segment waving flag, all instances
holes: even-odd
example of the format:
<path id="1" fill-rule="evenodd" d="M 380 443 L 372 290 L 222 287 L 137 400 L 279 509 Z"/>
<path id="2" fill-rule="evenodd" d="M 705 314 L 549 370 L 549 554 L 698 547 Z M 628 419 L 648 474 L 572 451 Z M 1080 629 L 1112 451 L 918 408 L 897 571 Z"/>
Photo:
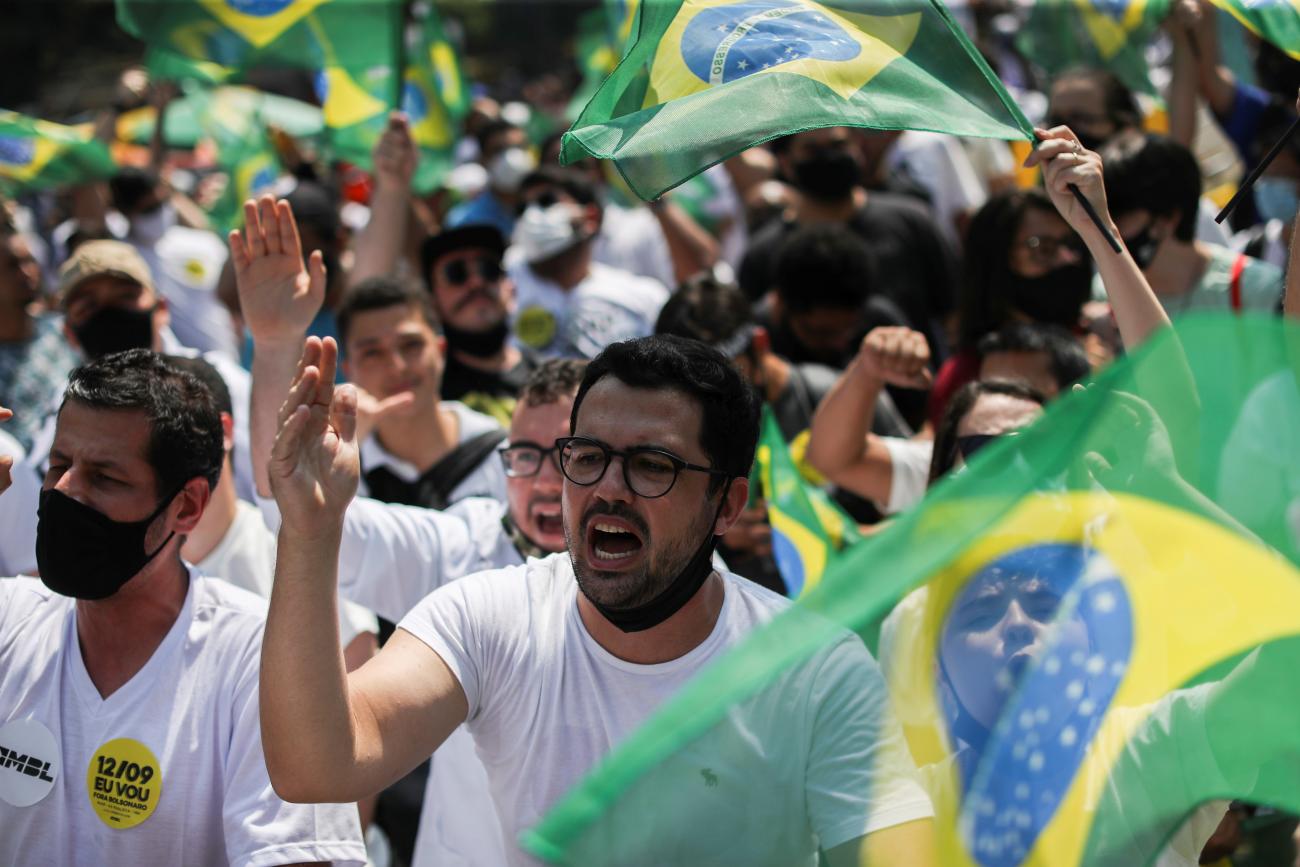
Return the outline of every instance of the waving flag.
<path id="1" fill-rule="evenodd" d="M 638 196 L 650 199 L 738 151 L 786 133 L 833 125 L 926 129 L 966 135 L 1021 139 L 1031 137 L 1031 127 L 938 0 L 848 0 L 834 4 L 804 0 L 649 0 L 640 4 L 638 35 L 624 58 L 563 139 L 562 161 L 571 162 L 587 155 L 613 160 Z"/>
<path id="2" fill-rule="evenodd" d="M 788 713 L 787 750 L 817 757 L 820 743 L 800 712 L 806 668 L 853 633 L 878 642 L 892 707 L 934 805 L 937 863 L 950 867 L 1149 865 L 1168 848 L 1192 864 L 1232 798 L 1299 812 L 1300 684 L 1300 467 L 1300 327 L 1270 317 L 1189 317 L 1102 373 L 1087 389 L 1062 397 L 1024 434 L 992 444 L 896 524 L 840 556 L 798 604 L 696 678 L 549 813 L 523 840 L 528 850 L 555 863 L 634 864 L 673 848 L 665 863 L 727 863 L 726 852 L 759 852 L 751 863 L 805 863 L 765 859 L 760 853 L 778 816 L 761 808 L 774 793 L 801 795 L 805 778 L 769 766 L 770 750 L 743 736 L 760 713 Z M 808 792 L 809 799 L 863 798 L 859 789 Z M 866 791 L 887 812 L 891 791 Z M 741 796 L 728 783 L 764 779 Z M 855 761 L 870 766 L 882 758 L 867 749 Z"/>
<path id="3" fill-rule="evenodd" d="M 804 480 L 790 455 L 776 420 L 769 407 L 765 405 L 754 470 L 767 505 L 772 534 L 773 555 L 786 586 L 787 596 L 797 597 L 815 587 L 828 566 L 843 548 L 859 540 L 860 536 L 854 523 L 825 493 Z"/>
<path id="4" fill-rule="evenodd" d="M 1212 0 L 1216 5 L 1228 12 L 1254 33 L 1288 54 L 1300 62 L 1300 0 Z"/>
<path id="5" fill-rule="evenodd" d="M 106 178 L 116 173 L 116 166 L 106 145 L 95 139 L 89 126 L 73 127 L 36 119 L 7 110 L 0 110 L 0 185 L 11 190 L 24 189 L 42 189 Z"/>
<path id="6" fill-rule="evenodd" d="M 269 120 L 267 106 L 276 98 L 248 88 L 223 87 L 213 90 L 199 90 L 187 97 L 188 105 L 204 136 L 215 144 L 218 164 L 227 176 L 227 186 L 209 211 L 214 227 L 222 232 L 243 226 L 242 204 L 274 189 L 281 172 L 279 158 L 265 130 Z"/>
<path id="7" fill-rule="evenodd" d="M 1016 44 L 1030 61 L 1040 67 L 1051 77 L 1071 67 L 1082 66 L 1106 68 L 1112 71 L 1132 90 L 1155 95 L 1144 53 L 1145 49 L 1170 9 L 1170 0 L 1034 0 L 1027 19 L 1017 35 Z"/>

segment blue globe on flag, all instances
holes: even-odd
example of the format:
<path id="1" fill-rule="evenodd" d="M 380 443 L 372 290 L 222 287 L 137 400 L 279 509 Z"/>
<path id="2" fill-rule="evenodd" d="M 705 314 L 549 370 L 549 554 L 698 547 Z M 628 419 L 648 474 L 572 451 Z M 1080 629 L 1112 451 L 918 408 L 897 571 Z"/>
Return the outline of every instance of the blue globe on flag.
<path id="1" fill-rule="evenodd" d="M 401 109 L 408 117 L 412 125 L 417 124 L 428 116 L 428 101 L 424 92 L 415 82 L 407 81 L 403 87 L 401 101 Z"/>
<path id="2" fill-rule="evenodd" d="M 812 59 L 835 62 L 851 60 L 861 52 L 861 46 L 835 21 L 819 9 L 789 0 L 751 0 L 725 6 L 708 8 L 696 15 L 686 27 L 681 44 L 682 57 L 688 68 L 703 81 L 712 84 L 722 84 L 799 60 Z"/>
<path id="3" fill-rule="evenodd" d="M 0 136 L 0 164 L 19 166 L 29 165 L 34 157 L 35 153 L 35 146 L 32 140 L 25 138 L 6 136 Z"/>
<path id="4" fill-rule="evenodd" d="M 226 0 L 227 5 L 233 10 L 242 14 L 258 17 L 269 17 L 277 14 L 293 4 L 294 0 Z"/>

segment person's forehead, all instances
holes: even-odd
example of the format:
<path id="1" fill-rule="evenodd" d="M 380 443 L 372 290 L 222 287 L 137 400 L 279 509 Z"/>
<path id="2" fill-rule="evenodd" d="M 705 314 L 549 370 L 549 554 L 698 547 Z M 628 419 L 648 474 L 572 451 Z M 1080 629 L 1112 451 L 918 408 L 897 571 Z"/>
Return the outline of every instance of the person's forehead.
<path id="1" fill-rule="evenodd" d="M 485 247 L 469 246 L 449 251 L 438 257 L 432 264 L 433 271 L 436 275 L 444 268 L 455 262 L 466 261 L 472 261 L 481 259 L 490 260 L 497 258 L 495 251 Z"/>
<path id="2" fill-rule="evenodd" d="M 1050 96 L 1051 108 L 1058 112 L 1066 110 L 1084 111 L 1101 114 L 1104 108 L 1104 98 L 1100 87 L 1088 79 L 1075 77 L 1058 80 L 1052 87 Z"/>
<path id="3" fill-rule="evenodd" d="M 796 134 L 793 142 L 795 146 L 818 147 L 850 141 L 850 133 L 845 127 L 828 127 L 801 132 Z"/>
<path id="4" fill-rule="evenodd" d="M 1073 238 L 1074 234 L 1067 223 L 1056 213 L 1041 208 L 1031 207 L 1026 209 L 1021 219 L 1016 236 L 1022 240 L 1031 237 L 1048 237 L 1060 240 L 1067 240 Z"/>
<path id="5" fill-rule="evenodd" d="M 531 405 L 521 401 L 517 406 L 511 420 L 510 435 L 510 442 L 529 441 L 548 447 L 555 439 L 569 435 L 569 424 L 572 405 L 572 397 L 568 396 L 549 403 Z"/>
<path id="6" fill-rule="evenodd" d="M 361 341 L 414 333 L 423 334 L 432 331 L 417 304 L 409 303 L 355 312 L 349 325 L 349 343 L 356 343 Z"/>
<path id="7" fill-rule="evenodd" d="M 979 397 L 972 408 L 961 421 L 957 433 L 962 436 L 979 434 L 986 435 L 1000 434 L 1025 427 L 1041 412 L 1042 407 L 1032 401 L 1008 395 L 998 394 L 984 394 Z"/>
<path id="8" fill-rule="evenodd" d="M 149 420 L 142 410 L 120 409 L 102 409 L 88 406 L 76 400 L 67 400 L 58 413 L 51 455 L 93 464 L 117 466 L 125 470 L 151 470 L 147 458 L 151 432 Z"/>
<path id="9" fill-rule="evenodd" d="M 703 452 L 700 440 L 702 407 L 694 397 L 677 388 L 638 388 L 630 386 L 608 374 L 589 389 L 581 405 L 574 434 L 598 439 L 615 448 L 650 446 L 665 448 L 684 457 L 702 458 Z"/>
<path id="10" fill-rule="evenodd" d="M 990 352 L 981 360 L 980 371 L 981 378 L 988 379 L 1022 378 L 1029 380 L 1032 386 L 1041 389 L 1049 380 L 1054 391 L 1056 384 L 1050 369 L 1051 357 L 1048 352 L 1040 350 L 1027 351 L 1015 350 Z"/>

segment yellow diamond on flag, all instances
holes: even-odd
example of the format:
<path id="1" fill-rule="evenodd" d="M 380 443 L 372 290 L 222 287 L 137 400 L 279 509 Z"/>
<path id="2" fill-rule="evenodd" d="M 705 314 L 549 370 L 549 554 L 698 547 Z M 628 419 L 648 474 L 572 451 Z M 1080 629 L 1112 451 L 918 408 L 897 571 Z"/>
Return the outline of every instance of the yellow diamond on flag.
<path id="1" fill-rule="evenodd" d="M 431 67 L 436 75 L 438 90 L 444 103 L 448 105 L 459 105 L 463 98 L 463 85 L 454 48 L 446 42 L 440 41 L 432 44 L 429 50 Z"/>
<path id="2" fill-rule="evenodd" d="M 258 48 L 262 48 L 279 37 L 287 30 L 328 0 L 200 0 L 201 5 L 222 23 Z"/>
<path id="3" fill-rule="evenodd" d="M 325 88 L 322 110 L 326 126 L 337 129 L 365 121 L 387 111 L 387 105 L 370 94 L 352 78 L 347 71 L 339 67 L 329 67 L 324 70 Z"/>
<path id="4" fill-rule="evenodd" d="M 1115 55 L 1130 42 L 1132 34 L 1144 21 L 1146 10 L 1146 0 L 1130 0 L 1124 8 L 1122 16 L 1116 18 L 1099 9 L 1091 0 L 1075 0 L 1081 17 L 1103 58 L 1108 60 Z"/>
<path id="5" fill-rule="evenodd" d="M 644 108 L 684 97 L 751 76 L 778 72 L 800 75 L 822 83 L 847 100 L 894 60 L 906 53 L 916 37 L 922 15 L 874 16 L 834 10 L 810 0 L 686 0 L 667 30 L 653 61 Z"/>

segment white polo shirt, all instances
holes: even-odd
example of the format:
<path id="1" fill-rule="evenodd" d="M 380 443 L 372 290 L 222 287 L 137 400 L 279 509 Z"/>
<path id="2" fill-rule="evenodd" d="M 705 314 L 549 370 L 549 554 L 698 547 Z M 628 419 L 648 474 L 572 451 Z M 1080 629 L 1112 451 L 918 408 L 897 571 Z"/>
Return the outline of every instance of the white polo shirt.
<path id="1" fill-rule="evenodd" d="M 46 780 L 0 766 L 0 864 L 48 863 L 68 867 L 115 865 L 230 865 L 244 867 L 323 861 L 346 865 L 364 865 L 366 856 L 355 805 L 293 805 L 280 800 L 270 785 L 261 744 L 258 710 L 258 670 L 266 606 L 258 597 L 222 582 L 194 576 L 177 619 L 144 667 L 108 698 L 102 698 L 85 669 L 77 636 L 75 600 L 55 594 L 34 578 L 0 579 L 0 744 L 39 757 Z"/>

